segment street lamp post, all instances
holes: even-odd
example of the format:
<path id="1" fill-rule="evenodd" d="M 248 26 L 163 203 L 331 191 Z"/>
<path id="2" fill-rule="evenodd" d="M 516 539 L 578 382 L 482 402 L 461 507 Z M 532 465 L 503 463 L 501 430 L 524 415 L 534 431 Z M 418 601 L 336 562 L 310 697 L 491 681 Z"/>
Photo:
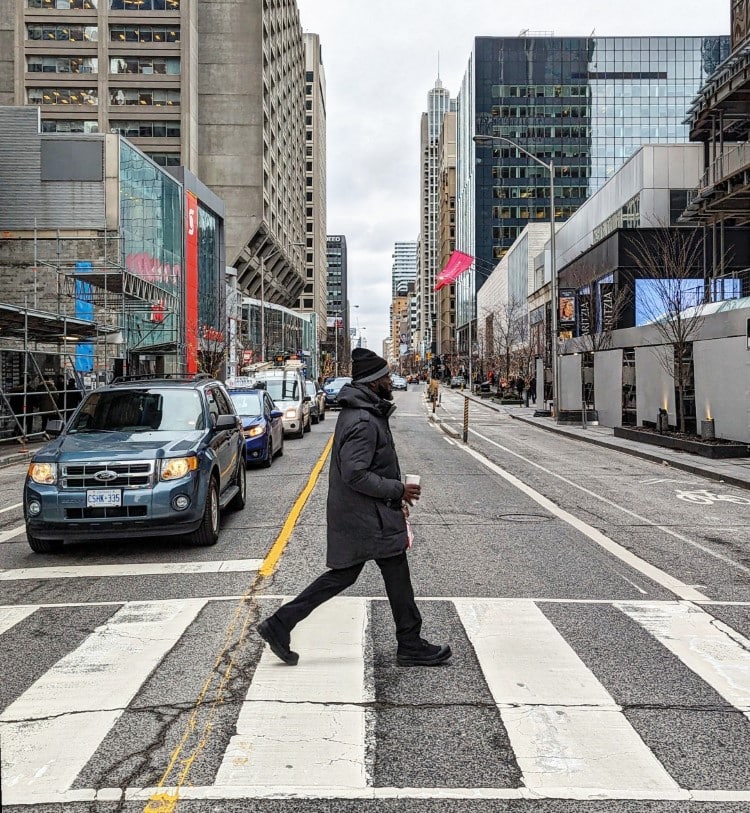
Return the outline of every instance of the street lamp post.
<path id="1" fill-rule="evenodd" d="M 556 265 L 556 237 L 555 214 L 555 173 L 554 160 L 546 163 L 514 141 L 504 136 L 488 135 L 473 135 L 473 142 L 479 146 L 490 146 L 496 141 L 505 143 L 513 147 L 546 169 L 550 176 L 550 249 L 551 257 L 550 261 L 551 279 L 551 361 L 553 384 L 553 410 L 556 420 L 558 417 L 558 382 L 557 359 L 558 323 L 558 285 Z"/>

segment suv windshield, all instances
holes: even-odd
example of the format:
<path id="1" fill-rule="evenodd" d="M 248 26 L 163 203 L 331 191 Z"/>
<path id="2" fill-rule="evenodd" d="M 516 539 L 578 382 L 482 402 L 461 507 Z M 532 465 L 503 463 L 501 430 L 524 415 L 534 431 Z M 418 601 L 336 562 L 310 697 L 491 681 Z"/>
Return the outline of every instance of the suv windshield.
<path id="1" fill-rule="evenodd" d="M 199 394 L 194 390 L 148 388 L 150 389 L 137 389 L 108 390 L 91 394 L 85 402 L 70 427 L 69 432 L 114 431 L 191 431 L 204 428 L 204 419 Z"/>
<path id="2" fill-rule="evenodd" d="M 281 402 L 292 401 L 296 402 L 301 400 L 301 396 L 299 390 L 298 379 L 293 377 L 287 378 L 270 378 L 265 381 L 265 387 L 272 399 L 276 402 Z"/>

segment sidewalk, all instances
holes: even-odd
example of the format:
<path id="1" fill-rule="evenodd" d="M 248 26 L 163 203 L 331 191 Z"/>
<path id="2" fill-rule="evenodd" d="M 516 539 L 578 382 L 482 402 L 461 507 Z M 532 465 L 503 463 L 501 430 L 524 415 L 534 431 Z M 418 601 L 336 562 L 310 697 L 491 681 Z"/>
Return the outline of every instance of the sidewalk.
<path id="1" fill-rule="evenodd" d="M 750 458 L 711 459 L 697 455 L 614 437 L 613 428 L 589 424 L 584 430 L 580 425 L 558 424 L 552 417 L 534 417 L 535 408 L 501 406 L 463 391 L 460 395 L 466 397 L 480 408 L 509 416 L 513 419 L 584 442 L 602 446 L 721 482 L 727 483 L 750 490 Z M 459 439 L 462 435 L 462 423 L 456 432 L 455 420 L 449 424 L 440 414 L 443 409 L 439 405 L 435 414 L 429 413 L 430 419 L 436 421 L 446 433 Z M 476 409 L 472 405 L 469 428 L 473 425 L 471 415 L 476 415 Z"/>
<path id="2" fill-rule="evenodd" d="M 24 444 L 16 441 L 0 444 L 0 468 L 8 467 L 12 465 L 30 460 L 33 454 L 44 445 L 48 441 L 35 441 Z"/>

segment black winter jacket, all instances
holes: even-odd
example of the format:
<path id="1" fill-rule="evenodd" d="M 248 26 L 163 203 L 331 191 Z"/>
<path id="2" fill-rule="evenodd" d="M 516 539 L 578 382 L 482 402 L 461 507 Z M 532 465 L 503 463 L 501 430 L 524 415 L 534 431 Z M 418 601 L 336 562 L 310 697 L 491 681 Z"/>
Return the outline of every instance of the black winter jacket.
<path id="1" fill-rule="evenodd" d="M 381 399 L 365 385 L 349 384 L 341 388 L 338 398 L 341 409 L 335 429 L 329 473 L 329 487 L 327 503 L 327 566 L 336 569 L 345 568 L 364 561 L 398 555 L 406 549 L 407 539 L 405 519 L 400 505 L 404 491 L 395 447 L 387 419 L 395 408 L 390 402 Z"/>

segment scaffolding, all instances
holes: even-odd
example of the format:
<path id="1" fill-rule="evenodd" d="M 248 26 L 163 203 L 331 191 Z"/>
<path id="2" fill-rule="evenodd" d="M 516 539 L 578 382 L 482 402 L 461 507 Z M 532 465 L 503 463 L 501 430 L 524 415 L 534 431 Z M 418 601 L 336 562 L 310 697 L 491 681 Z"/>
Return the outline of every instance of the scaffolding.
<path id="1" fill-rule="evenodd" d="M 165 275 L 152 266 L 131 270 L 122 262 L 121 235 L 103 232 L 95 236 L 63 235 L 58 232 L 40 238 L 35 227 L 33 235 L 33 283 L 24 297 L 24 306 L 0 303 L 0 441 L 44 440 L 48 420 L 67 420 L 87 390 L 108 382 L 116 372 L 143 372 L 143 360 L 158 352 L 180 356 L 181 317 L 178 274 Z M 54 243 L 53 256 L 39 257 L 39 242 Z M 89 244 L 83 258 L 73 256 L 80 249 L 75 243 Z M 40 299 L 50 307 L 40 307 Z"/>

